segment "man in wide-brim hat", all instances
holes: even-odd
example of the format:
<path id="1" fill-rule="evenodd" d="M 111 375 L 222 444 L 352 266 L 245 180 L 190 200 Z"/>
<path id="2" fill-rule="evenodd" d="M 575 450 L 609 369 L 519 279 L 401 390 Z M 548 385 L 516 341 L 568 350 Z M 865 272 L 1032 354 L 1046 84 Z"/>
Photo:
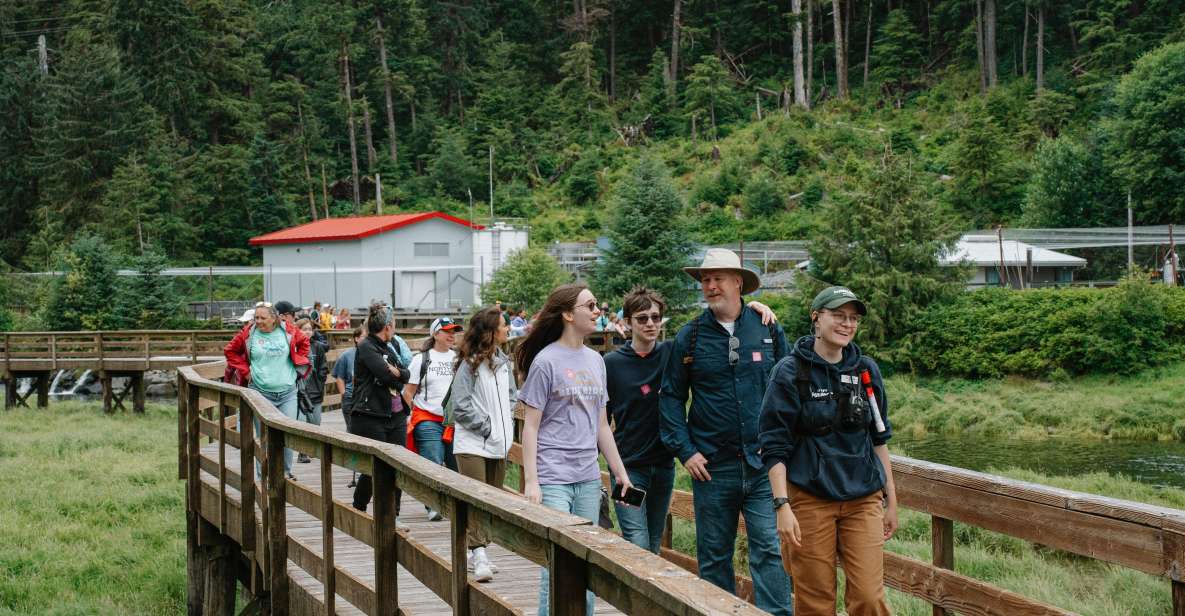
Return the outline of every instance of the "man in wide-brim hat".
<path id="1" fill-rule="evenodd" d="M 775 363 L 791 352 L 783 330 L 778 324 L 763 325 L 760 314 L 742 302 L 742 296 L 760 287 L 757 274 L 745 268 L 734 251 L 723 249 L 708 249 L 699 267 L 688 267 L 683 270 L 698 281 L 708 308 L 679 330 L 664 373 L 660 401 L 660 430 L 663 443 L 679 458 L 693 479 L 697 553 L 701 578 L 735 594 L 733 555 L 739 516 L 743 513 L 749 540 L 749 562 L 756 606 L 771 613 L 789 616 L 791 607 L 791 583 L 782 565 L 770 486 L 759 451 L 759 416 L 768 378 Z M 686 411 L 689 393 L 693 401 Z"/>

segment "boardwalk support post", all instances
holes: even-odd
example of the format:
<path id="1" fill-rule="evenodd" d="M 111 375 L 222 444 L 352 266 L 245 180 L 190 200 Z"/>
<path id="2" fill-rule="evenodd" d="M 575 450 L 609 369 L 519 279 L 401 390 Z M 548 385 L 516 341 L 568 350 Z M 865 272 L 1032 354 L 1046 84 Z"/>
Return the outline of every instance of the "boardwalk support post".
<path id="1" fill-rule="evenodd" d="M 397 539 L 395 523 L 397 513 L 396 488 L 396 474 L 394 469 L 379 457 L 375 456 L 373 462 L 374 526 L 375 530 L 374 543 L 375 572 L 376 576 L 375 589 L 376 614 L 380 616 L 396 616 L 398 612 L 398 589 L 397 578 L 398 562 Z"/>
<path id="2" fill-rule="evenodd" d="M 284 462 L 285 434 L 279 428 L 266 427 L 264 434 L 266 453 L 264 468 L 267 493 L 265 515 L 267 532 L 268 552 L 266 562 L 266 574 L 270 612 L 271 616 L 286 616 L 289 612 L 289 594 L 287 568 L 288 558 L 288 543 L 286 519 L 286 491 L 287 479 L 285 475 Z"/>
<path id="3" fill-rule="evenodd" d="M 454 616 L 469 616 L 471 612 L 468 589 L 467 546 L 468 514 L 469 510 L 468 503 L 456 498 L 452 500 L 453 508 L 453 514 L 450 520 L 451 524 L 452 605 Z"/>
<path id="4" fill-rule="evenodd" d="M 954 521 L 937 516 L 932 516 L 932 561 L 935 566 L 950 570 L 954 569 Z M 938 605 L 932 605 L 932 616 L 947 616 L 948 612 Z"/>
<path id="5" fill-rule="evenodd" d="M 1171 584 L 1172 588 L 1172 612 L 1173 616 L 1185 616 L 1185 581 L 1172 580 Z"/>
<path id="6" fill-rule="evenodd" d="M 550 543 L 549 603 L 550 614 L 554 616 L 581 616 L 585 614 L 586 591 L 588 587 L 588 563 L 555 543 Z"/>

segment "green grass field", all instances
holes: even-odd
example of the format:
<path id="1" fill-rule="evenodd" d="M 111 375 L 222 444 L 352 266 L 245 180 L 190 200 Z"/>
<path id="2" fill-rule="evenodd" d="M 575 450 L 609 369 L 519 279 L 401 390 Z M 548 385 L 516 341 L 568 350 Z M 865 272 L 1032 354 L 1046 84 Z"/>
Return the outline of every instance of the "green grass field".
<path id="1" fill-rule="evenodd" d="M 58 403 L 46 410 L 26 409 L 0 413 L 0 491 L 6 502 L 0 509 L 0 614 L 180 614 L 185 606 L 184 511 L 183 483 L 176 479 L 176 421 L 173 407 L 151 405 L 145 415 L 121 414 L 105 417 L 94 403 Z M 1169 613 L 1169 584 L 1161 579 L 1042 548 L 997 534 L 958 524 L 955 565 L 959 572 L 1085 615 L 1160 615 Z M 1042 476 L 1031 472 L 1004 470 L 1000 474 L 1040 483 L 1177 508 L 1185 508 L 1185 491 L 1156 488 L 1121 478 L 1098 474 L 1071 478 Z M 929 517 L 905 511 L 901 530 L 888 549 L 922 559 L 929 558 Z M 928 605 L 890 590 L 890 602 L 895 614 L 923 616 L 931 613 Z M 694 552 L 694 527 L 679 521 L 673 534 L 676 548 Z M 680 489 L 690 489 L 680 467 Z M 743 539 L 738 554 L 743 559 Z"/>
<path id="2" fill-rule="evenodd" d="M 1128 376 L 1093 376 L 1053 382 L 1016 378 L 971 381 L 957 379 L 917 378 L 902 374 L 885 380 L 895 431 L 920 435 L 929 433 L 972 434 L 988 437 L 1041 438 L 1048 436 L 1145 440 L 1185 440 L 1185 424 L 1179 402 L 1185 395 L 1185 363 L 1178 363 Z"/>

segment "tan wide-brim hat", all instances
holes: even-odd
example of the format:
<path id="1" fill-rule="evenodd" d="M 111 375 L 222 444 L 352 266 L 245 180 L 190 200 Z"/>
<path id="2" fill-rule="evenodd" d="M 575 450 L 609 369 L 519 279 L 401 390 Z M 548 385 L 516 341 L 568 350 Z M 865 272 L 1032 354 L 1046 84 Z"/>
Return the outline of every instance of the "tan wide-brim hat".
<path id="1" fill-rule="evenodd" d="M 760 286 L 760 280 L 756 273 L 744 267 L 738 255 L 731 250 L 719 248 L 712 248 L 707 250 L 700 266 L 696 267 L 686 267 L 682 269 L 697 281 L 701 280 L 702 273 L 706 271 L 719 270 L 734 271 L 742 277 L 742 294 L 749 294 L 757 290 Z"/>

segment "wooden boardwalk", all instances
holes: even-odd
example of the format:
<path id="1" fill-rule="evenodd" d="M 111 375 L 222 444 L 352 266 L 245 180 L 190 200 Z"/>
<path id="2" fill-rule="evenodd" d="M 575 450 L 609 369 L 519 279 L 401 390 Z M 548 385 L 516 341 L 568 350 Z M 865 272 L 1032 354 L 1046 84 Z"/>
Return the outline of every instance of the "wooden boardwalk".
<path id="1" fill-rule="evenodd" d="M 483 584 L 506 603 L 520 608 L 522 614 L 535 614 L 537 610 L 541 567 L 496 544 L 491 544 L 487 552 L 499 571 L 491 582 Z M 402 497 L 400 521 L 408 524 L 407 537 L 427 547 L 445 562 L 451 557 L 450 524 L 448 520 L 428 521 L 425 506 L 405 492 Z M 334 530 L 334 563 L 367 585 L 375 587 L 374 549 L 340 530 Z M 401 566 L 398 580 L 400 609 L 410 615 L 421 616 L 451 615 L 453 611 L 450 605 Z M 322 521 L 289 503 L 287 507 L 287 534 L 319 557 L 322 557 Z M 305 592 L 320 600 L 324 599 L 323 583 L 290 560 L 288 570 L 292 582 L 301 586 Z M 314 457 L 311 463 L 293 463 L 293 472 L 297 483 L 321 491 L 320 461 Z M 347 487 L 353 475 L 347 468 L 333 466 L 333 492 L 335 500 L 348 507 L 352 501 L 353 489 Z M 323 414 L 322 426 L 345 432 L 344 418 L 339 410 Z M 338 594 L 336 605 L 338 614 L 365 615 L 363 611 Z M 602 615 L 622 613 L 598 598 L 595 614 Z M 217 461 L 217 444 L 211 443 L 202 447 L 203 456 Z M 204 471 L 202 481 L 217 489 L 218 478 Z M 225 454 L 228 460 L 238 459 L 239 451 L 229 446 Z M 228 487 L 228 493 L 237 497 L 237 491 Z"/>

